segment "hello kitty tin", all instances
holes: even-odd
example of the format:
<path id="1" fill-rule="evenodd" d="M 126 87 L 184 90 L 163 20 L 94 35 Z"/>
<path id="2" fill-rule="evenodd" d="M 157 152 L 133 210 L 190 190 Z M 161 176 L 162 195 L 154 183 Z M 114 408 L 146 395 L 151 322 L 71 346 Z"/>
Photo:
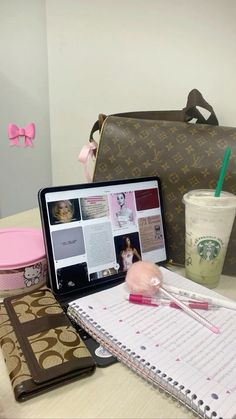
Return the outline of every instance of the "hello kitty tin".
<path id="1" fill-rule="evenodd" d="M 18 294 L 24 292 L 34 290 L 45 283 L 47 275 L 47 263 L 43 238 L 42 231 L 38 229 L 22 228 L 17 229 L 0 229 L 0 293 L 1 297 Z"/>

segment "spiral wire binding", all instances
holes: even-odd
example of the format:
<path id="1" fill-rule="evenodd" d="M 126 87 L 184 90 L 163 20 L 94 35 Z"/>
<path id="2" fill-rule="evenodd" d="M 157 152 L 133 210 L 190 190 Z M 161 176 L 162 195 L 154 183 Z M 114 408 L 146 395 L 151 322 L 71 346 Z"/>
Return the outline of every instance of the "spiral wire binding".
<path id="1" fill-rule="evenodd" d="M 186 407 L 201 418 L 206 419 L 214 419 L 218 416 L 215 411 L 210 411 L 210 407 L 204 404 L 204 401 L 198 398 L 196 394 L 191 394 L 191 389 L 185 389 L 185 386 L 176 381 L 172 377 L 168 377 L 163 371 L 152 365 L 139 355 L 133 352 L 102 328 L 93 318 L 80 308 L 75 302 L 70 305 L 66 314 L 74 321 L 78 323 L 98 342 L 117 358 L 120 362 L 124 364 L 134 372 L 150 383 L 153 387 L 165 392 L 167 394 L 174 400 L 175 400 Z M 224 419 L 220 417 L 217 419 Z"/>

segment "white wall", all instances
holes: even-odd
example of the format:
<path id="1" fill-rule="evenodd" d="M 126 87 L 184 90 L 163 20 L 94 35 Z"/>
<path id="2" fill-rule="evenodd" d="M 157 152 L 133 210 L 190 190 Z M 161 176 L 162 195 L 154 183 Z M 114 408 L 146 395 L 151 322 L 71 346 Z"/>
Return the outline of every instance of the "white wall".
<path id="1" fill-rule="evenodd" d="M 90 129 L 100 112 L 108 114 L 122 111 L 182 108 L 185 104 L 188 92 L 195 87 L 202 91 L 203 95 L 213 106 L 221 124 L 236 126 L 236 56 L 235 52 L 236 36 L 236 0 L 122 0 L 118 1 L 112 0 L 0 0 L 0 138 L 1 142 L 0 159 L 0 217 L 37 206 L 37 192 L 39 187 L 51 185 L 51 164 L 54 184 L 77 183 L 85 180 L 82 167 L 77 158 L 80 149 L 88 140 Z M 10 148 L 7 136 L 7 126 L 10 121 L 22 127 L 32 120 L 36 125 L 35 149 Z M 50 152 L 51 140 L 52 157 Z"/>
<path id="2" fill-rule="evenodd" d="M 133 0 L 46 0 L 49 67 L 50 112 L 53 180 L 54 184 L 75 183 L 84 180 L 82 168 L 76 158 L 83 144 L 87 142 L 91 127 L 100 112 L 109 114 L 123 111 L 180 108 L 184 107 L 188 92 L 196 86 L 213 106 L 221 124 L 236 126 L 236 56 L 235 52 L 236 38 L 236 0 Z"/>
<path id="3" fill-rule="evenodd" d="M 0 0 L 0 139 L 1 143 L 0 156 L 0 216 L 7 216 L 37 206 L 37 192 L 43 186 L 51 184 L 51 159 L 48 92 L 48 73 L 46 27 L 45 0 Z M 35 122 L 36 128 L 35 148 L 20 148 L 10 147 L 7 132 L 8 123 L 14 123 L 20 127 L 24 127 L 30 122 Z"/>

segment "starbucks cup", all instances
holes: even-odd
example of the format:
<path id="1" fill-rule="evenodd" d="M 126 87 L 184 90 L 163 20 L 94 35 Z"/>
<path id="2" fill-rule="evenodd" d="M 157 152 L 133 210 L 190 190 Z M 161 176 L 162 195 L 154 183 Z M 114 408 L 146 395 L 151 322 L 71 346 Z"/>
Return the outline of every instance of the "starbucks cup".
<path id="1" fill-rule="evenodd" d="M 214 196 L 215 190 L 194 190 L 187 193 L 183 196 L 183 201 L 185 205 L 185 269 L 187 278 L 188 278 L 209 288 L 214 288 L 218 285 L 222 271 L 228 244 L 235 217 L 236 209 L 236 196 L 230 193 L 222 191 L 219 198 Z"/>

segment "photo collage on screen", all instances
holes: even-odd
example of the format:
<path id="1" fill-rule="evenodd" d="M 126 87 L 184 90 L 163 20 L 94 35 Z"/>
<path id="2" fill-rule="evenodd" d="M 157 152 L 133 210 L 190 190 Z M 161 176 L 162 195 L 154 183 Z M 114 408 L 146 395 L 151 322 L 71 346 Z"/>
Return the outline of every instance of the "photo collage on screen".
<path id="1" fill-rule="evenodd" d="M 111 277 L 120 273 L 125 273 L 132 264 L 139 260 L 150 260 L 154 262 L 165 259 L 165 246 L 163 232 L 158 190 L 156 187 L 152 187 L 135 190 L 135 183 L 132 188 L 113 192 L 97 190 L 92 196 L 83 196 L 83 190 L 78 190 L 78 195 L 73 191 L 71 198 L 50 200 L 47 204 L 50 228 L 58 291 L 62 293 L 78 289 L 93 281 L 99 282 L 100 278 Z"/>

